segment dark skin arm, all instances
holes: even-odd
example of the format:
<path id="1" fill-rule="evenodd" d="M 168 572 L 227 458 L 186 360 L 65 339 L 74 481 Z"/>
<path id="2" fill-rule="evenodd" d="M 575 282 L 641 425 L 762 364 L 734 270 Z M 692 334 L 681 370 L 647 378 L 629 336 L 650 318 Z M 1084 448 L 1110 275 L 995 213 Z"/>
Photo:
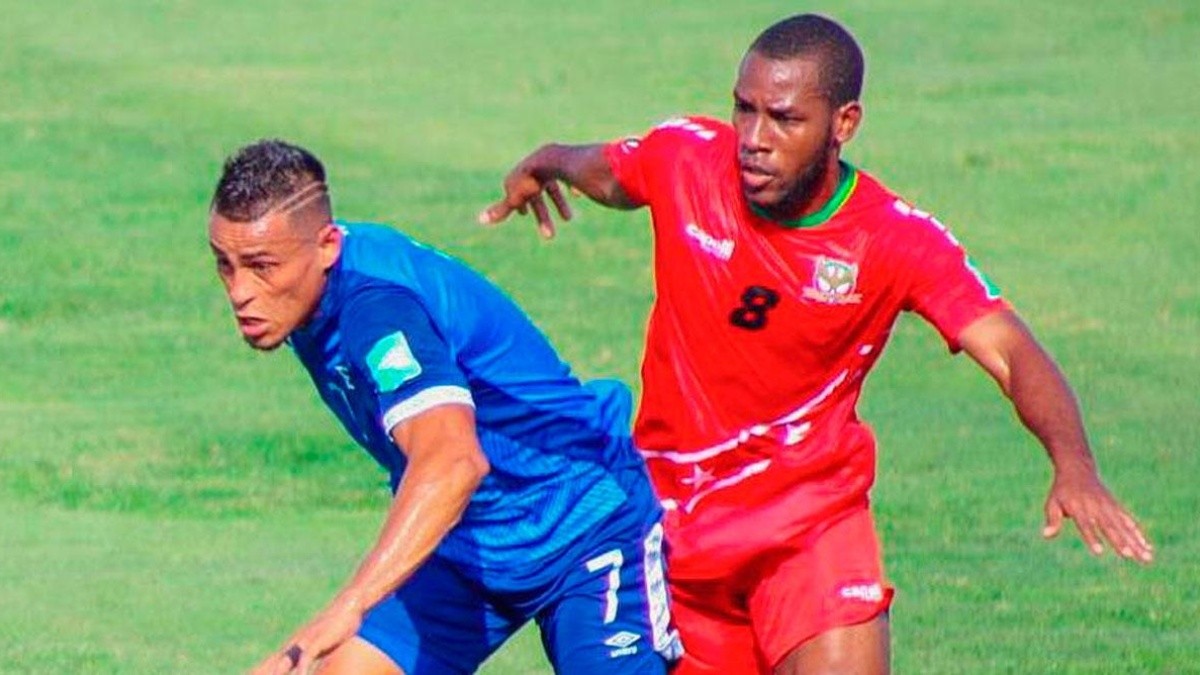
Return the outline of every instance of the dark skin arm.
<path id="1" fill-rule="evenodd" d="M 550 144 L 541 147 L 523 159 L 509 173 L 503 182 L 505 196 L 479 214 L 479 222 L 483 224 L 499 224 L 515 211 L 523 215 L 532 210 L 542 236 L 549 239 L 555 235 L 555 225 L 544 196 L 549 195 L 559 216 L 567 221 L 573 216 L 559 181 L 604 206 L 625 210 L 637 208 L 619 185 L 605 157 L 602 144 L 576 145 Z"/>
<path id="2" fill-rule="evenodd" d="M 993 377 L 1010 400 L 1023 424 L 1036 436 L 1046 450 L 1054 469 L 1053 481 L 1045 505 L 1045 524 L 1043 535 L 1047 538 L 1058 536 L 1065 517 L 1073 520 L 1081 536 L 1093 554 L 1102 554 L 1106 543 L 1121 557 L 1143 563 L 1152 562 L 1154 549 L 1131 514 L 1115 499 L 1101 480 L 1088 443 L 1077 401 L 1067 381 L 1053 360 L 1035 339 L 1029 329 L 1013 311 L 1002 311 L 987 315 L 970 324 L 958 337 L 962 348 Z"/>
<path id="3" fill-rule="evenodd" d="M 332 651 L 357 633 L 365 612 L 398 588 L 413 574 L 460 519 L 471 497 L 489 470 L 489 465 L 477 441 L 473 409 L 463 405 L 443 405 L 429 410 L 399 424 L 392 431 L 392 438 L 409 460 L 377 541 L 351 578 L 325 609 L 290 637 L 282 651 L 271 655 L 253 670 L 255 675 L 306 673 L 316 660 Z"/>

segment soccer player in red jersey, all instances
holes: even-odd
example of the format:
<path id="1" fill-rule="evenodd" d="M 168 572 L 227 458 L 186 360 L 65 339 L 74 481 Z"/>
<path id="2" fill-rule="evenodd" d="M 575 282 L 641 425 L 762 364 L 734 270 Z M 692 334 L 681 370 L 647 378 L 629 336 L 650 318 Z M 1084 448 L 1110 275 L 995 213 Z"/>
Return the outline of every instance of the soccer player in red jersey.
<path id="1" fill-rule="evenodd" d="M 486 224 L 532 209 L 544 236 L 554 232 L 546 194 L 564 219 L 571 216 L 558 181 L 567 183 L 601 204 L 626 210 L 649 205 L 653 222 L 656 291 L 642 369 L 643 397 L 634 431 L 667 514 L 672 596 L 687 655 L 677 673 L 886 673 L 889 669 L 888 609 L 891 597 L 869 508 L 869 490 L 875 478 L 875 439 L 855 411 L 864 377 L 875 364 L 900 311 L 914 311 L 934 325 L 952 351 L 966 351 L 997 383 L 1049 455 L 1055 473 L 1045 506 L 1045 537 L 1055 536 L 1069 517 L 1094 554 L 1109 545 L 1123 558 L 1149 563 L 1154 550 L 1133 518 L 1110 493 L 1098 475 L 1073 392 L 1050 356 L 942 224 L 839 157 L 861 122 L 862 53 L 852 36 L 829 18 L 802 14 L 777 23 L 758 37 L 743 58 L 735 84 L 732 125 L 705 118 L 671 119 L 642 138 L 592 145 L 545 145 L 524 159 L 506 176 L 504 198 L 480 214 Z"/>

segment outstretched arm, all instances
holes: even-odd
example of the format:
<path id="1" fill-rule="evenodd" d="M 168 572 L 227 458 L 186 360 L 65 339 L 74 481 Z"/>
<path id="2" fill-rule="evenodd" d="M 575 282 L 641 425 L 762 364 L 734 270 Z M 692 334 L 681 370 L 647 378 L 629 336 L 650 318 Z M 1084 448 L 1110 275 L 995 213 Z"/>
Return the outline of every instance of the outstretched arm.
<path id="1" fill-rule="evenodd" d="M 473 409 L 463 405 L 443 405 L 429 410 L 392 428 L 392 438 L 407 456 L 408 463 L 377 541 L 352 577 L 324 610 L 292 636 L 283 650 L 262 662 L 254 672 L 258 675 L 307 672 L 314 661 L 330 652 L 357 633 L 366 612 L 407 580 L 427 558 L 461 517 L 471 497 L 490 468 L 476 438 Z"/>
<path id="2" fill-rule="evenodd" d="M 555 226 L 543 195 L 549 194 L 560 217 L 568 221 L 572 216 L 570 207 L 559 185 L 560 181 L 606 207 L 624 209 L 637 208 L 621 188 L 604 155 L 604 144 L 576 145 L 549 144 L 541 147 L 523 159 L 509 172 L 504 181 L 504 197 L 480 213 L 479 220 L 481 224 L 499 224 L 515 211 L 523 215 L 532 209 L 542 236 L 548 238 L 554 237 Z"/>
<path id="3" fill-rule="evenodd" d="M 1054 478 L 1045 506 L 1046 523 L 1043 533 L 1048 539 L 1059 534 L 1064 517 L 1072 519 L 1081 536 L 1094 554 L 1103 553 L 1105 540 L 1121 557 L 1147 563 L 1153 560 L 1153 548 L 1132 516 L 1113 496 L 1100 479 L 1095 461 L 1090 451 L 1079 408 L 1071 388 L 1053 360 L 1040 345 L 1015 312 L 1005 310 L 987 315 L 970 324 L 959 336 L 960 346 L 994 378 L 1013 404 L 1020 419 L 1044 446 L 1054 467 Z"/>

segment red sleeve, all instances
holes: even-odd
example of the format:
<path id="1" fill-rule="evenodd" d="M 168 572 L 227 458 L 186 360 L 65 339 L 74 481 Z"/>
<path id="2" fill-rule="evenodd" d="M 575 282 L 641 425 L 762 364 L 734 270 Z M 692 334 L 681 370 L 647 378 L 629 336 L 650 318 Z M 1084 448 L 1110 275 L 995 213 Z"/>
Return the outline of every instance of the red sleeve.
<path id="1" fill-rule="evenodd" d="M 901 244 L 904 249 L 904 257 L 910 261 L 905 301 L 906 308 L 914 311 L 927 320 L 938 330 L 952 352 L 961 350 L 958 337 L 964 329 L 976 320 L 992 312 L 1010 308 L 1009 303 L 1001 297 L 999 289 L 975 266 L 962 246 L 944 226 L 934 218 L 922 212 L 913 210 L 910 217 L 905 219 L 906 233 Z"/>
<path id="2" fill-rule="evenodd" d="M 650 203 L 657 188 L 662 193 L 671 193 L 669 186 L 684 154 L 695 152 L 698 145 L 712 142 L 723 133 L 728 133 L 720 122 L 702 117 L 681 117 L 665 121 L 641 138 L 626 138 L 612 142 L 604 147 L 605 156 L 614 175 L 621 187 L 636 205 L 643 206 Z"/>
<path id="3" fill-rule="evenodd" d="M 616 179 L 621 187 L 634 203 L 640 206 L 649 203 L 649 193 L 647 173 L 645 166 L 648 153 L 643 150 L 644 139 L 630 137 L 607 144 L 604 149 L 605 156 Z"/>

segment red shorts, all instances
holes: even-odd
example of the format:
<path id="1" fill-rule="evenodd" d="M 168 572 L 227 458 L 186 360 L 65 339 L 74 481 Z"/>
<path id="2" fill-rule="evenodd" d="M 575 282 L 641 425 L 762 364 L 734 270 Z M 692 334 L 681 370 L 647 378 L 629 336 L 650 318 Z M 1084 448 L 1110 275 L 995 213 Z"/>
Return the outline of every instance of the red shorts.
<path id="1" fill-rule="evenodd" d="M 671 579 L 672 609 L 687 654 L 672 675 L 722 674 L 733 675 L 767 673 L 795 648 L 830 629 L 866 622 L 888 610 L 894 592 L 883 576 L 880 549 L 869 508 L 857 509 L 788 550 L 767 553 L 730 578 L 718 580 Z"/>

